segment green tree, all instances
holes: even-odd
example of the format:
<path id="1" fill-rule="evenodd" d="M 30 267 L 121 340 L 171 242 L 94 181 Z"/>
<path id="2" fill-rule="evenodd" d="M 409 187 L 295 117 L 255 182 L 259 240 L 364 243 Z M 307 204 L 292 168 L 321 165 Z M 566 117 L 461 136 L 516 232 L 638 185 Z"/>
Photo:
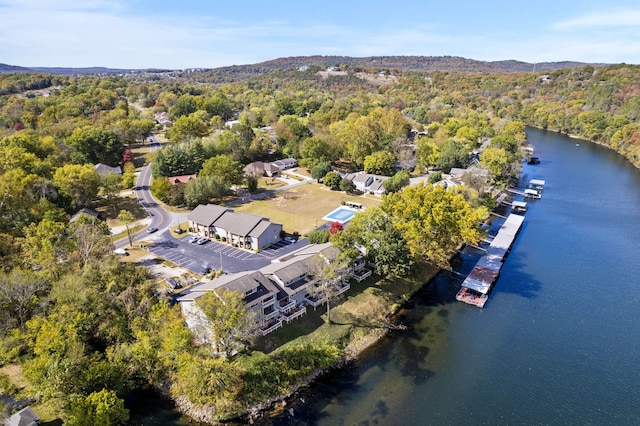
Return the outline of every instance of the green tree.
<path id="1" fill-rule="evenodd" d="M 373 266 L 376 273 L 383 276 L 390 275 L 404 276 L 408 273 L 413 263 L 413 259 L 406 242 L 401 233 L 394 226 L 388 215 L 379 208 L 370 207 L 365 210 L 356 214 L 345 229 L 333 239 L 332 243 L 342 251 L 353 262 L 361 253 L 356 247 L 363 249 L 366 254 L 367 261 Z"/>
<path id="2" fill-rule="evenodd" d="M 229 190 L 229 186 L 225 180 L 218 176 L 204 176 L 191 180 L 184 185 L 184 199 L 187 207 L 192 208 L 200 204 L 208 203 L 211 199 L 216 198 L 221 199 Z"/>
<path id="3" fill-rule="evenodd" d="M 342 191 L 349 192 L 353 192 L 356 188 L 355 189 L 355 185 L 351 180 L 344 178 L 342 178 L 340 182 L 340 190 Z"/>
<path id="4" fill-rule="evenodd" d="M 196 303 L 206 316 L 212 336 L 211 345 L 215 352 L 220 353 L 227 357 L 239 351 L 252 342 L 256 335 L 255 330 L 255 314 L 245 305 L 244 295 L 237 292 L 224 289 L 224 290 L 207 292 L 196 300 Z"/>
<path id="5" fill-rule="evenodd" d="M 256 193 L 258 188 L 258 178 L 255 176 L 246 176 L 245 179 L 246 180 L 247 190 L 252 194 Z"/>
<path id="6" fill-rule="evenodd" d="M 186 142 L 195 138 L 201 138 L 207 135 L 209 131 L 207 123 L 195 116 L 192 115 L 188 116 L 182 116 L 178 118 L 167 133 L 167 137 L 173 141 L 182 142 Z"/>
<path id="7" fill-rule="evenodd" d="M 68 146 L 73 147 L 76 151 L 71 155 L 76 163 L 89 163 L 93 164 L 100 163 L 111 165 L 119 164 L 121 160 L 125 147 L 121 138 L 113 131 L 97 127 L 87 127 L 83 128 L 78 128 L 64 141 Z"/>
<path id="8" fill-rule="evenodd" d="M 462 167 L 466 165 L 468 160 L 468 150 L 462 145 L 454 140 L 450 140 L 445 145 L 439 155 L 436 165 L 446 173 L 448 173 L 452 167 Z"/>
<path id="9" fill-rule="evenodd" d="M 502 148 L 488 147 L 481 153 L 481 165 L 490 171 L 493 176 L 498 179 L 507 175 L 509 162 L 509 157 L 506 151 Z"/>
<path id="10" fill-rule="evenodd" d="M 98 194 L 99 184 L 99 179 L 94 167 L 90 165 L 67 164 L 55 170 L 53 177 L 53 183 L 63 195 L 69 197 L 73 206 L 77 208 L 80 207 L 88 207 Z"/>
<path id="11" fill-rule="evenodd" d="M 201 170 L 198 175 L 199 177 L 206 176 L 216 176 L 224 180 L 229 185 L 238 185 L 242 183 L 243 177 L 243 170 L 242 165 L 227 154 L 220 154 L 205 161 Z"/>
<path id="12" fill-rule="evenodd" d="M 90 394 L 86 397 L 77 397 L 73 398 L 70 404 L 69 420 L 64 424 L 71 426 L 102 426 L 123 425 L 127 423 L 129 419 L 129 410 L 125 408 L 123 400 L 118 397 L 114 391 L 104 389 Z"/>
<path id="13" fill-rule="evenodd" d="M 479 213 L 472 208 L 462 195 L 449 192 L 441 186 L 423 185 L 406 186 L 405 190 L 386 196 L 383 200 L 381 207 L 404 238 L 414 259 L 424 259 L 444 268 L 448 268 L 450 258 L 463 243 L 477 244 L 480 237 L 478 226 L 481 220 Z"/>
<path id="14" fill-rule="evenodd" d="M 316 136 L 305 139 L 302 143 L 300 150 L 300 155 L 299 164 L 310 169 L 319 163 L 330 161 L 335 159 L 331 152 L 331 147 L 327 141 L 323 138 Z"/>
<path id="15" fill-rule="evenodd" d="M 314 283 L 308 292 L 318 300 L 325 300 L 327 311 L 327 322 L 331 325 L 331 302 L 336 299 L 347 278 L 347 259 L 337 256 L 337 253 L 323 253 L 323 256 L 315 256 L 311 258 L 307 265 L 311 274 L 314 278 Z"/>
<path id="16" fill-rule="evenodd" d="M 396 192 L 410 184 L 410 176 L 409 171 L 403 170 L 398 172 L 393 176 L 382 183 L 386 193 L 391 193 Z"/>
<path id="17" fill-rule="evenodd" d="M 317 180 L 318 184 L 322 178 L 323 179 L 327 173 L 331 171 L 331 163 L 329 162 L 323 162 L 318 164 L 311 169 L 311 174 L 312 178 Z"/>
<path id="18" fill-rule="evenodd" d="M 329 187 L 333 190 L 337 190 L 340 187 L 341 177 L 337 172 L 331 171 L 324 176 L 324 177 L 323 181 L 325 185 Z"/>

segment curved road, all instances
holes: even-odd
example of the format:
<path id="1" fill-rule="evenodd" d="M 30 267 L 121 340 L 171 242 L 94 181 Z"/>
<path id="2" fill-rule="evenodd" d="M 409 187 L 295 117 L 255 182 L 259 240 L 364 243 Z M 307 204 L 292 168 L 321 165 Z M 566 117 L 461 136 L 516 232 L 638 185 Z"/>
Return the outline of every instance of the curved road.
<path id="1" fill-rule="evenodd" d="M 147 164 L 141 169 L 136 182 L 135 192 L 139 201 L 151 218 L 151 222 L 145 230 L 142 230 L 131 236 L 133 242 L 148 238 L 150 235 L 163 234 L 153 240 L 163 237 L 169 239 L 175 238 L 168 230 L 172 223 L 176 223 L 183 218 L 186 214 L 177 214 L 166 211 L 153 197 L 149 188 L 151 180 L 151 164 Z M 227 204 L 228 206 L 240 204 L 255 199 L 266 197 L 274 193 L 283 191 L 315 181 L 302 175 L 297 175 L 306 179 L 301 181 L 296 181 L 286 186 L 247 197 Z M 161 144 L 154 134 L 151 134 L 148 139 L 151 152 L 161 149 Z M 123 248 L 127 246 L 129 242 L 127 238 L 119 240 L 115 244 L 115 248 Z M 150 234 L 146 231 L 151 228 L 157 228 L 156 233 Z"/>
<path id="2" fill-rule="evenodd" d="M 162 208 L 153 197 L 149 187 L 151 180 L 151 164 L 147 164 L 141 169 L 136 182 L 135 192 L 139 202 L 147 212 L 151 218 L 151 222 L 147 229 L 152 228 L 157 228 L 159 233 L 170 226 L 173 219 L 173 215 Z M 161 145 L 155 135 L 151 134 L 148 139 L 151 152 L 161 149 Z M 146 229 L 132 235 L 132 240 L 137 241 L 149 235 Z M 125 238 L 116 242 L 116 248 L 122 248 L 128 245 L 128 239 Z"/>

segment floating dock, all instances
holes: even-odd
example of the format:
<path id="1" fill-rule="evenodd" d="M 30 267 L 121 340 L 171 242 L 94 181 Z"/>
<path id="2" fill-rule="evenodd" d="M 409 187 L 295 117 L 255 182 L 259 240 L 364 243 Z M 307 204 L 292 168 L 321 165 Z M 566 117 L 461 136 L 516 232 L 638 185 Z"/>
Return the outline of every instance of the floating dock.
<path id="1" fill-rule="evenodd" d="M 516 214 L 510 214 L 500 228 L 497 234 L 486 250 L 486 254 L 481 257 L 474 268 L 464 281 L 460 290 L 456 296 L 456 300 L 482 308 L 488 299 L 488 294 L 498 277 L 504 261 L 515 239 L 521 228 L 524 221 L 524 216 Z"/>

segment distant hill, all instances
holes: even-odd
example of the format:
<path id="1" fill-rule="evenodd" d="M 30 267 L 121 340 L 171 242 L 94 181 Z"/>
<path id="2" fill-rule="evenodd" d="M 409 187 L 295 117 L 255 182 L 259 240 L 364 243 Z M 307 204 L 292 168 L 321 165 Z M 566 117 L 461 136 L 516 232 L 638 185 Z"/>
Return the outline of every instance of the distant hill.
<path id="1" fill-rule="evenodd" d="M 369 57 L 325 56 L 308 56 L 285 57 L 254 64 L 238 65 L 208 69 L 197 69 L 197 71 L 207 71 L 228 76 L 238 80 L 250 78 L 278 70 L 289 69 L 293 67 L 311 66 L 328 67 L 345 65 L 351 67 L 424 71 L 451 71 L 497 73 L 510 72 L 538 72 L 577 67 L 588 65 L 597 66 L 602 66 L 607 64 L 575 62 L 571 61 L 532 63 L 513 60 L 493 61 L 481 61 L 453 56 L 373 56 Z M 172 70 L 144 69 L 115 69 L 103 67 L 70 68 L 60 67 L 34 67 L 28 68 L 4 64 L 0 64 L 0 73 L 8 73 L 12 72 L 27 73 L 68 74 L 115 74 L 156 72 L 167 72 Z"/>
<path id="2" fill-rule="evenodd" d="M 316 65 L 323 67 L 346 65 L 353 67 L 381 68 L 428 71 L 452 71 L 475 72 L 488 72 L 493 73 L 512 72 L 550 71 L 552 70 L 590 65 L 594 66 L 606 64 L 589 64 L 580 62 L 566 61 L 558 62 L 530 63 L 513 60 L 508 60 L 488 62 L 453 56 L 377 56 L 360 58 L 343 56 L 305 56 L 301 57 L 289 57 L 272 60 L 253 65 L 247 67 L 260 67 L 280 69 L 284 68 Z"/>
<path id="3" fill-rule="evenodd" d="M 34 71 L 28 68 L 0 63 L 0 73 L 25 73 L 34 72 Z"/>

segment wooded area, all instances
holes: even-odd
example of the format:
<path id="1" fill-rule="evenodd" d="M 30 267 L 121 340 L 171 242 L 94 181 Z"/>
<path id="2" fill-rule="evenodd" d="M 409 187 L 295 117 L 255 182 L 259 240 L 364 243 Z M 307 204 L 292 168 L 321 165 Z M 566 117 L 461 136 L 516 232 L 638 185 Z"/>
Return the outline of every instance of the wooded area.
<path id="1" fill-rule="evenodd" d="M 178 308 L 154 294 L 155 284 L 145 269 L 114 257 L 108 228 L 102 220 L 83 216 L 71 223 L 70 218 L 81 207 L 93 207 L 134 186 L 134 171 L 146 161 L 153 161 L 153 191 L 163 202 L 191 207 L 227 196 L 234 185 L 247 185 L 241 169 L 250 162 L 292 157 L 335 190 L 354 190 L 331 173 L 331 166 L 394 177 L 380 208 L 369 208 L 331 240 L 350 257 L 354 244 L 366 247 L 377 274 L 403 276 L 417 263 L 428 262 L 446 268 L 449 257 L 462 242 L 478 242 L 477 225 L 493 205 L 484 184 L 476 182 L 451 191 L 428 184 L 399 189 L 408 183 L 409 171 L 396 172 L 395 163 L 414 159 L 412 173 L 466 166 L 474 149 L 491 137 L 491 143 L 480 159 L 480 166 L 489 170 L 493 186 L 503 187 L 514 172 L 525 137 L 525 124 L 583 137 L 607 145 L 640 166 L 640 85 L 640 67 L 628 65 L 563 69 L 542 73 L 421 72 L 391 69 L 386 85 L 373 84 L 356 73 L 378 74 L 382 69 L 341 67 L 347 75 L 321 77 L 315 69 L 282 68 L 241 82 L 214 84 L 216 70 L 177 79 L 158 74 L 117 77 L 0 74 L 0 364 L 19 363 L 26 384 L 20 389 L 0 375 L 0 391 L 46 404 L 54 415 L 72 421 L 100 411 L 111 413 L 113 423 L 125 423 L 129 416 L 122 399 L 130 390 L 152 386 L 176 399 L 185 396 L 191 403 L 212 407 L 218 420 L 240 415 L 250 406 L 286 392 L 316 369 L 332 367 L 343 354 L 345 341 L 286 345 L 267 354 L 253 349 L 227 358 L 214 357 L 211 348 L 195 346 Z M 152 131 L 165 131 L 171 142 L 155 155 L 135 159 L 131 150 L 143 145 Z M 123 167 L 124 175 L 115 179 L 96 173 L 95 163 Z M 197 180 L 171 187 L 166 176 L 197 174 Z M 165 130 L 154 114 L 166 113 L 173 125 Z M 231 324 L 217 324 L 221 331 Z"/>

